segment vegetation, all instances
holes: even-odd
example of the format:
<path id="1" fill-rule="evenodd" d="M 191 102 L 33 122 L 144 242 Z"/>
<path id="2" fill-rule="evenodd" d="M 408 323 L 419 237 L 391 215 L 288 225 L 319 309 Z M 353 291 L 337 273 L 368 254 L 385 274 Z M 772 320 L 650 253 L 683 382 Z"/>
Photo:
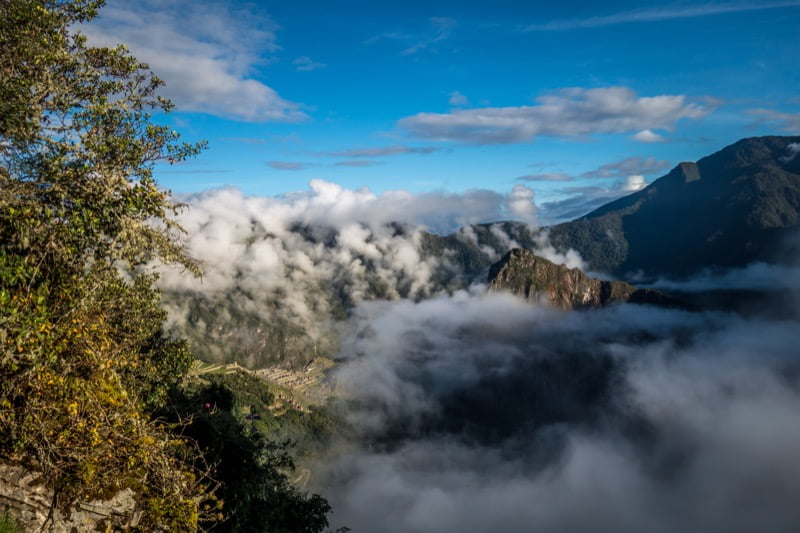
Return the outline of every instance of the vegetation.
<path id="1" fill-rule="evenodd" d="M 700 160 L 696 164 L 682 163 L 644 189 L 609 203 L 577 220 L 550 228 L 551 241 L 557 249 L 573 248 L 579 252 L 590 269 L 628 278 L 684 277 L 703 269 L 741 267 L 756 261 L 784 261 L 783 250 L 800 223 L 800 160 L 791 148 L 800 138 L 771 136 L 744 139 Z"/>
<path id="2" fill-rule="evenodd" d="M 0 514 L 0 533 L 16 533 L 19 531 L 18 526 L 15 520 L 11 517 L 6 514 Z"/>
<path id="3" fill-rule="evenodd" d="M 291 483 L 288 476 L 295 473 L 295 463 L 289 452 L 291 441 L 275 442 L 267 439 L 280 434 L 289 435 L 296 429 L 310 440 L 326 432 L 324 415 L 318 413 L 312 417 L 285 414 L 276 419 L 268 409 L 275 399 L 264 381 L 240 371 L 204 375 L 202 380 L 195 380 L 174 391 L 165 416 L 192 420 L 184 429 L 184 434 L 192 438 L 204 452 L 205 460 L 218 465 L 214 476 L 221 484 L 217 494 L 227 518 L 214 531 L 264 531 L 287 533 L 321 531 L 328 525 L 327 516 L 331 506 L 320 495 L 305 495 Z M 213 502 L 206 502 L 207 512 L 213 511 Z M 305 447 L 314 445 L 307 441 Z"/>
<path id="4" fill-rule="evenodd" d="M 216 486 L 195 443 L 175 433 L 186 424 L 182 418 L 166 421 L 154 417 L 190 367 L 191 357 L 184 341 L 167 336 L 154 275 L 143 267 L 155 261 L 180 264 L 193 273 L 199 272 L 175 239 L 180 229 L 172 219 L 179 207 L 153 181 L 153 165 L 159 161 L 178 162 L 197 153 L 203 146 L 180 143 L 176 132 L 151 120 L 150 112 L 168 112 L 173 105 L 156 94 L 162 82 L 123 48 L 92 48 L 74 28 L 95 16 L 103 1 L 77 0 L 0 0 L 0 293 L 0 457 L 24 462 L 41 471 L 55 495 L 53 504 L 65 509 L 78 500 L 109 496 L 126 487 L 136 490 L 141 530 L 195 531 L 207 521 L 226 517 L 213 493 Z M 261 476 L 259 489 L 271 495 L 258 501 L 274 504 L 261 527 L 269 528 L 277 513 L 304 513 L 306 498 L 293 492 L 281 469 L 288 465 L 280 451 L 231 427 L 240 444 L 242 465 L 220 465 L 220 472 L 233 468 Z M 327 504 L 316 496 L 308 501 L 316 511 L 304 532 L 324 529 Z M 209 438 L 199 420 L 190 425 L 198 443 Z M 227 461 L 232 456 L 215 454 L 212 461 Z"/>

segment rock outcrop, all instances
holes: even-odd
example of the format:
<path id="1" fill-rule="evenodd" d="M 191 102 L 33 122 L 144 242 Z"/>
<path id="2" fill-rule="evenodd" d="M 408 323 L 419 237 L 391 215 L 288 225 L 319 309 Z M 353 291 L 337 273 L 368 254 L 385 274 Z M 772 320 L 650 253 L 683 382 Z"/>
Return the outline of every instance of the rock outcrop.
<path id="1" fill-rule="evenodd" d="M 139 518 L 134 512 L 135 503 L 133 491 L 127 489 L 106 500 L 100 501 L 82 502 L 66 512 L 50 508 L 53 501 L 53 491 L 43 484 L 40 474 L 21 465 L 10 463 L 0 463 L 0 513 L 5 513 L 16 521 L 22 531 L 57 533 L 67 533 L 93 531 L 123 531 L 136 527 Z"/>
<path id="2" fill-rule="evenodd" d="M 639 289 L 627 283 L 619 281 L 605 281 L 587 276 L 578 268 L 570 269 L 563 265 L 558 265 L 527 250 L 513 249 L 490 268 L 489 275 L 490 290 L 507 290 L 531 302 L 546 303 L 563 310 L 588 309 L 601 307 L 614 303 L 625 302 L 667 306 L 676 306 L 678 302 L 661 292 L 649 289 Z"/>

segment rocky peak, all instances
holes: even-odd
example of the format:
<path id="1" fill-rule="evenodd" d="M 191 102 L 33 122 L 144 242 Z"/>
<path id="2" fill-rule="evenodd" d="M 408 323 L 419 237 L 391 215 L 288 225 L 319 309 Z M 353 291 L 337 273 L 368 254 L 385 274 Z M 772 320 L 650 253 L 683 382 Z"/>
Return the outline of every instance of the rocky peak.
<path id="1" fill-rule="evenodd" d="M 505 290 L 517 295 L 530 302 L 546 303 L 562 310 L 585 309 L 596 308 L 619 302 L 626 302 L 659 305 L 675 305 L 675 301 L 661 292 L 648 289 L 639 289 L 627 283 L 619 281 L 605 281 L 590 277 L 577 268 L 571 269 L 563 265 L 558 265 L 527 250 L 521 249 L 513 249 L 490 268 L 488 281 L 491 290 Z"/>

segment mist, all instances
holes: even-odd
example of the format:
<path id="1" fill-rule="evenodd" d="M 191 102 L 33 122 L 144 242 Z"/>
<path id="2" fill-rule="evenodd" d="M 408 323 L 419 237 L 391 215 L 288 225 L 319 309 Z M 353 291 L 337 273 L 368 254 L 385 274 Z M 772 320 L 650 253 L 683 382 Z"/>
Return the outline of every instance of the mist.
<path id="1" fill-rule="evenodd" d="M 391 191 L 378 195 L 366 189 L 352 190 L 316 179 L 307 190 L 276 198 L 248 197 L 235 189 L 217 189 L 181 198 L 187 206 L 177 220 L 187 232 L 183 241 L 188 254 L 196 259 L 204 271 L 203 278 L 193 278 L 177 270 L 162 269 L 160 283 L 173 332 L 190 339 L 203 359 L 221 362 L 237 362 L 253 368 L 270 364 L 302 364 L 316 356 L 336 354 L 339 324 L 359 302 L 374 300 L 420 299 L 466 287 L 486 276 L 483 270 L 466 271 L 460 259 L 437 240 L 437 235 L 454 234 L 451 242 L 468 251 L 486 268 L 511 248 L 523 246 L 499 224 L 490 226 L 479 235 L 471 224 L 504 219 L 517 220 L 548 258 L 574 266 L 582 262 L 574 250 L 562 255 L 549 244 L 546 233 L 538 233 L 533 191 L 518 184 L 506 195 L 480 189 L 461 194 Z"/>
<path id="2" fill-rule="evenodd" d="M 312 182 L 310 190 L 279 198 L 247 197 L 230 188 L 190 196 L 180 222 L 188 230 L 186 248 L 206 270 L 202 281 L 164 270 L 161 281 L 172 326 L 202 347 L 204 359 L 258 366 L 275 363 L 296 365 L 322 354 L 339 363 L 330 378 L 337 397 L 332 405 L 345 419 L 352 437 L 316 460 L 311 488 L 325 494 L 333 506 L 332 524 L 359 531 L 414 532 L 497 531 L 793 531 L 800 518 L 795 500 L 800 491 L 800 368 L 794 347 L 799 316 L 797 260 L 778 265 L 757 263 L 741 269 L 700 273 L 689 280 L 657 280 L 655 288 L 683 293 L 724 290 L 761 292 L 756 311 L 668 309 L 626 304 L 582 312 L 563 312 L 486 290 L 483 266 L 499 259 L 510 248 L 525 246 L 567 267 L 584 266 L 577 252 L 556 250 L 538 227 L 533 193 L 516 187 L 507 196 L 479 190 L 464 195 L 355 192 L 327 182 Z M 525 221 L 525 225 L 481 224 L 502 217 Z"/>
<path id="3" fill-rule="evenodd" d="M 358 447 L 321 460 L 319 486 L 329 494 L 335 510 L 334 521 L 358 531 L 610 531 L 794 531 L 800 520 L 796 499 L 800 486 L 800 465 L 796 460 L 800 442 L 800 366 L 794 346 L 798 324 L 794 319 L 760 319 L 731 313 L 667 310 L 627 304 L 586 312 L 563 312 L 523 304 L 511 296 L 474 290 L 418 302 L 377 302 L 360 304 L 343 345 L 336 383 L 349 393 L 350 423 L 360 431 Z"/>

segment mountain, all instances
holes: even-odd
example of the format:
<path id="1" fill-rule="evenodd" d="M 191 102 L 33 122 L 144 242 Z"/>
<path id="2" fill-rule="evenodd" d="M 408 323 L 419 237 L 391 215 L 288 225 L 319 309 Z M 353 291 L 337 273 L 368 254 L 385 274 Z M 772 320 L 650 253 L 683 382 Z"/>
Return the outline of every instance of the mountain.
<path id="1" fill-rule="evenodd" d="M 532 302 L 546 302 L 563 310 L 597 308 L 614 303 L 625 302 L 659 305 L 676 305 L 677 302 L 661 292 L 649 289 L 640 289 L 621 281 L 605 281 L 587 276 L 578 268 L 570 269 L 563 265 L 557 265 L 525 249 L 515 249 L 510 251 L 499 261 L 490 268 L 488 281 L 491 290 L 506 290 Z"/>
<path id="2" fill-rule="evenodd" d="M 197 234 L 186 247 L 204 263 L 205 280 L 188 280 L 183 274 L 162 274 L 161 285 L 173 332 L 188 339 L 204 360 L 219 363 L 237 362 L 252 369 L 278 364 L 299 369 L 317 357 L 336 355 L 340 325 L 360 303 L 372 300 L 412 299 L 417 301 L 484 282 L 491 266 L 512 249 L 523 248 L 557 262 L 569 261 L 568 250 L 578 250 L 588 270 L 605 272 L 618 279 L 664 275 L 673 279 L 705 268 L 738 266 L 775 257 L 784 238 L 798 228 L 800 205 L 800 137 L 766 137 L 743 140 L 695 163 L 682 163 L 643 190 L 610 203 L 577 220 L 549 228 L 536 229 L 515 221 L 468 225 L 449 235 L 438 235 L 410 225 L 393 223 L 329 223 L 321 217 L 273 222 L 234 223 L 199 204 L 195 218 L 206 222 L 189 228 Z M 208 246 L 221 235 L 229 235 L 221 245 Z"/>
<path id="3" fill-rule="evenodd" d="M 770 137 L 744 139 L 694 163 L 684 162 L 642 190 L 607 204 L 579 219 L 550 228 L 550 240 L 558 249 L 577 249 L 590 269 L 620 277 L 664 275 L 674 277 L 685 276 L 704 268 L 743 266 L 755 260 L 773 260 L 778 258 L 780 245 L 800 223 L 800 137 Z"/>

